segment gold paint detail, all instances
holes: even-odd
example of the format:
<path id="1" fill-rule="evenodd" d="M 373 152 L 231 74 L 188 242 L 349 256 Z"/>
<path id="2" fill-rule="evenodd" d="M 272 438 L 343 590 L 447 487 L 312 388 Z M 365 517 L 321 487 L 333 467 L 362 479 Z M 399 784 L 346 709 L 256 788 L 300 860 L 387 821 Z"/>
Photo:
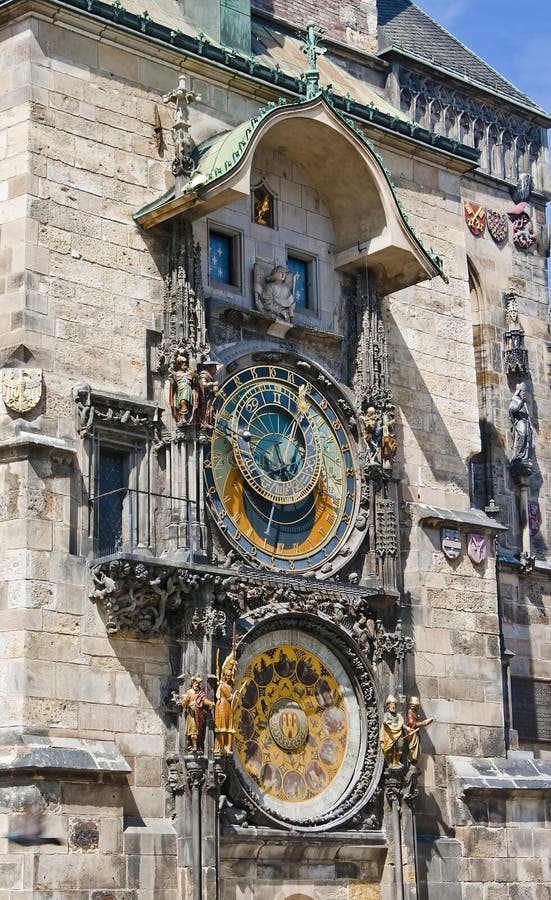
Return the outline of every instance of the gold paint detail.
<path id="1" fill-rule="evenodd" d="M 348 746 L 349 721 L 342 690 L 333 674 L 316 654 L 301 647 L 281 643 L 256 654 L 243 672 L 238 689 L 235 710 L 235 750 L 242 768 L 264 793 L 281 801 L 295 804 L 312 800 L 329 788 L 339 774 Z"/>

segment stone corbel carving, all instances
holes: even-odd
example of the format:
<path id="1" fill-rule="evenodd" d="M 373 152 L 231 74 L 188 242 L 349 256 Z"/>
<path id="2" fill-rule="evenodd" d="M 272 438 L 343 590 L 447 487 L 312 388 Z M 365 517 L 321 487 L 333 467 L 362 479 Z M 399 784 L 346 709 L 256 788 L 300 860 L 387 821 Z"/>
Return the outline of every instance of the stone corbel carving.
<path id="1" fill-rule="evenodd" d="M 226 623 L 226 614 L 223 610 L 206 607 L 196 607 L 186 611 L 185 620 L 185 633 L 191 637 L 201 636 L 205 635 L 212 638 L 214 636 L 224 634 Z"/>
<path id="2" fill-rule="evenodd" d="M 412 638 L 403 634 L 402 625 L 400 620 L 397 621 L 395 632 L 386 632 L 382 623 L 379 619 L 376 626 L 375 647 L 373 657 L 375 663 L 381 662 L 386 655 L 398 661 L 403 661 L 405 657 L 406 653 L 412 652 L 414 648 L 414 642 Z"/>
<path id="3" fill-rule="evenodd" d="M 170 570 L 160 567 L 149 567 L 143 564 L 124 560 L 113 560 L 90 569 L 95 586 L 89 596 L 102 609 L 108 634 L 114 634 L 129 630 L 135 631 L 144 637 L 149 637 L 160 632 L 165 627 L 167 615 L 180 607 L 186 597 L 198 590 L 204 580 L 201 575 L 185 569 Z"/>
<path id="4" fill-rule="evenodd" d="M 168 811 L 170 818 L 175 818 L 176 813 L 175 806 L 175 798 L 183 794 L 185 786 L 183 772 L 180 763 L 180 759 L 177 753 L 166 754 L 167 774 L 166 779 L 167 801 Z"/>
<path id="5" fill-rule="evenodd" d="M 295 294 L 296 274 L 290 274 L 285 266 L 279 265 L 273 267 L 258 261 L 254 264 L 253 281 L 253 287 L 256 307 L 261 311 L 287 321 L 292 321 L 295 310 Z"/>
<path id="6" fill-rule="evenodd" d="M 156 433 L 160 431 L 162 410 L 155 404 L 119 395 L 111 395 L 95 391 L 88 385 L 77 385 L 73 390 L 73 397 L 76 403 L 79 434 L 83 437 L 97 426 L 107 427 L 146 433 L 151 432 Z"/>

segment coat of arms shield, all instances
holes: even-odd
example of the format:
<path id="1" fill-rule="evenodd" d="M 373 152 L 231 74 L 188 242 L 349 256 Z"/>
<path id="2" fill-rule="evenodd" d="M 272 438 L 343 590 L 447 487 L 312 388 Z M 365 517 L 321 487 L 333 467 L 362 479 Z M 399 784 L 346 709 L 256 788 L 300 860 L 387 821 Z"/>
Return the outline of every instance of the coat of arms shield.
<path id="1" fill-rule="evenodd" d="M 528 523 L 530 536 L 533 537 L 537 534 L 540 529 L 542 520 L 540 506 L 538 501 L 528 501 Z"/>
<path id="2" fill-rule="evenodd" d="M 11 368 L 2 370 L 2 397 L 6 406 L 13 410 L 21 413 L 30 411 L 39 403 L 42 392 L 42 370 L 34 368 Z"/>
<path id="3" fill-rule="evenodd" d="M 467 551 L 469 557 L 475 564 L 479 564 L 487 558 L 488 552 L 488 545 L 486 537 L 483 535 L 475 533 L 470 533 L 468 537 Z"/>
<path id="4" fill-rule="evenodd" d="M 460 531 L 456 529 L 441 528 L 441 547 L 444 554 L 447 558 L 452 559 L 459 557 L 462 548 Z"/>
<path id="5" fill-rule="evenodd" d="M 509 214 L 512 221 L 512 229 L 513 241 L 516 247 L 520 249 L 526 250 L 533 246 L 537 239 L 536 234 L 529 217 L 525 212 L 518 215 Z"/>
<path id="6" fill-rule="evenodd" d="M 506 239 L 508 232 L 508 225 L 506 213 L 500 213 L 496 210 L 486 209 L 486 218 L 488 231 L 495 242 L 499 244 Z"/>
<path id="7" fill-rule="evenodd" d="M 464 212 L 466 224 L 473 235 L 478 236 L 484 231 L 486 223 L 486 213 L 485 208 L 478 204 L 468 201 L 464 201 Z"/>

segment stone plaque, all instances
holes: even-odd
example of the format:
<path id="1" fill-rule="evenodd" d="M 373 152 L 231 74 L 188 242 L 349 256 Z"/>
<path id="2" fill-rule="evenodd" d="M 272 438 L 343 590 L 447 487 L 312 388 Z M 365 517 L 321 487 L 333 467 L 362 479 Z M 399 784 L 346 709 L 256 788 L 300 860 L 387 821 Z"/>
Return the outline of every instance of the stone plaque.
<path id="1" fill-rule="evenodd" d="M 27 412 L 33 409 L 40 400 L 42 392 L 42 370 L 33 368 L 2 369 L 2 397 L 7 407 L 18 412 Z"/>
<path id="2" fill-rule="evenodd" d="M 527 678 L 511 677 L 513 720 L 513 727 L 518 731 L 520 739 L 543 741 L 551 741 L 551 681 L 539 680 Z"/>

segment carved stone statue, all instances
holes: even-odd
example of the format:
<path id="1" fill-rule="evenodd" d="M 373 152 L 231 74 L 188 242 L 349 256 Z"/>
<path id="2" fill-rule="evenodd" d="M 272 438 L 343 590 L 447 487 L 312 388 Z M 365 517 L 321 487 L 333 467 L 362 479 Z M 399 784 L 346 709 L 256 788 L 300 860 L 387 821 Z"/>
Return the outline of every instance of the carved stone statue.
<path id="1" fill-rule="evenodd" d="M 518 386 L 509 405 L 509 414 L 513 445 L 512 450 L 511 465 L 522 464 L 530 466 L 533 458 L 534 442 L 534 432 L 529 410 L 526 401 L 526 384 L 522 381 Z"/>
<path id="2" fill-rule="evenodd" d="M 295 310 L 295 295 L 296 273 L 289 274 L 286 266 L 276 265 L 266 276 L 264 268 L 260 263 L 255 263 L 254 270 L 254 293 L 256 306 L 260 310 L 274 315 L 278 318 L 289 321 L 293 318 Z"/>
<path id="3" fill-rule="evenodd" d="M 385 406 L 382 418 L 381 451 L 382 451 L 383 467 L 390 469 L 397 451 L 397 442 L 394 431 L 395 421 L 395 405 L 389 402 Z"/>
<path id="4" fill-rule="evenodd" d="M 208 711 L 215 706 L 214 702 L 207 698 L 206 694 L 202 687 L 202 678 L 197 674 L 191 678 L 190 687 L 181 698 L 175 697 L 175 700 L 185 712 L 186 718 L 185 732 L 188 752 L 196 753 L 203 753 Z"/>
<path id="5" fill-rule="evenodd" d="M 232 651 L 223 663 L 216 693 L 216 700 L 214 717 L 215 723 L 215 735 L 214 752 L 223 755 L 230 755 L 232 751 L 234 729 L 233 714 L 235 695 L 234 687 L 237 664 L 234 650 Z"/>
<path id="6" fill-rule="evenodd" d="M 411 765 L 416 765 L 420 754 L 420 729 L 426 727 L 432 723 L 433 719 L 429 719 L 419 720 L 418 716 L 420 704 L 419 698 L 411 695 L 408 705 L 408 711 L 406 717 L 406 742 L 408 761 Z"/>
<path id="7" fill-rule="evenodd" d="M 203 367 L 199 373 L 199 423 L 201 428 L 212 430 L 214 426 L 214 400 L 218 390 L 218 383 L 215 379 L 216 374 L 220 366 L 217 362 L 211 359 L 207 359 L 203 364 Z"/>
<path id="8" fill-rule="evenodd" d="M 198 406 L 199 395 L 196 370 L 190 365 L 188 353 L 179 348 L 175 354 L 174 363 L 170 373 L 170 379 L 169 400 L 173 417 L 178 425 L 190 424 L 193 420 Z"/>
<path id="9" fill-rule="evenodd" d="M 385 712 L 380 732 L 380 741 L 386 764 L 390 768 L 400 768 L 403 764 L 402 760 L 403 754 L 405 733 L 405 727 L 404 720 L 401 714 L 397 712 L 397 700 L 393 695 L 389 695 L 385 702 Z"/>
<path id="10" fill-rule="evenodd" d="M 373 464 L 380 462 L 379 455 L 381 445 L 382 431 L 378 415 L 375 407 L 370 406 L 365 413 L 359 416 L 361 430 L 366 448 L 369 463 Z"/>

